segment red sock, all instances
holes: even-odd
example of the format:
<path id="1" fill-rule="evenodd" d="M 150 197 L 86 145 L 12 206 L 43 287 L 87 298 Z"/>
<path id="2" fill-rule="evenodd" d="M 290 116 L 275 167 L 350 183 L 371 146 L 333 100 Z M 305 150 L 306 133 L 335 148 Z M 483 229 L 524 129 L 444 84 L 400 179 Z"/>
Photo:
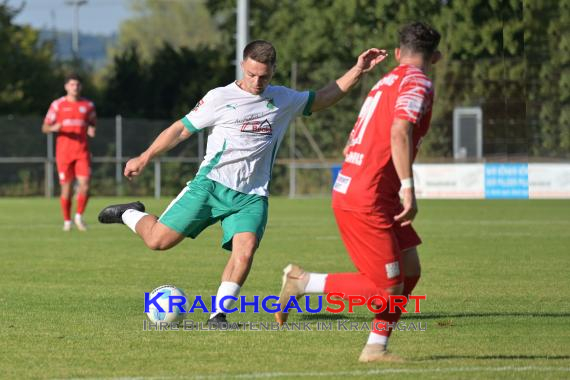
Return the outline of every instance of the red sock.
<path id="1" fill-rule="evenodd" d="M 64 221 L 70 221 L 71 219 L 70 212 L 71 214 L 71 199 L 61 197 L 60 199 L 60 203 L 62 212 L 64 219 Z"/>
<path id="2" fill-rule="evenodd" d="M 77 196 L 77 213 L 81 215 L 84 213 L 88 200 L 89 196 L 87 194 L 83 194 L 79 193 Z"/>

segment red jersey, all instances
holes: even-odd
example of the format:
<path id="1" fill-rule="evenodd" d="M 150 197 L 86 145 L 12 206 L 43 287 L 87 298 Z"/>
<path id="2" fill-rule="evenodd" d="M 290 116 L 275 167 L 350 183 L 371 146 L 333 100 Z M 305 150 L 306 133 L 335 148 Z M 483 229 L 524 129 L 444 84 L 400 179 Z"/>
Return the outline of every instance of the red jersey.
<path id="1" fill-rule="evenodd" d="M 409 65 L 400 65 L 385 76 L 371 89 L 350 135 L 349 146 L 343 165 L 333 188 L 333 208 L 376 214 L 381 217 L 382 227 L 389 227 L 394 223 L 393 218 L 401 208 L 399 195 L 400 181 L 391 158 L 391 128 L 395 118 L 406 120 L 414 124 L 413 135 L 413 157 L 415 158 L 421 140 L 428 131 L 434 94 L 431 82 L 419 68 Z"/>
<path id="2" fill-rule="evenodd" d="M 82 98 L 74 102 L 69 100 L 64 96 L 52 102 L 44 120 L 44 124 L 51 125 L 58 123 L 63 127 L 57 132 L 56 143 L 56 160 L 61 161 L 72 161 L 89 155 L 87 136 L 87 130 L 88 126 L 95 126 L 96 120 L 95 106 L 92 101 Z"/>

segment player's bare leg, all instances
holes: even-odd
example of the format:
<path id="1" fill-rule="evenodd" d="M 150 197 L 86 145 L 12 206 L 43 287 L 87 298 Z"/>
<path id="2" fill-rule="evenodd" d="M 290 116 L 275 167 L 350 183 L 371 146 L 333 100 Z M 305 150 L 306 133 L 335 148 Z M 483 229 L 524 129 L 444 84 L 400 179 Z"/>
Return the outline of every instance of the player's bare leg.
<path id="1" fill-rule="evenodd" d="M 71 231 L 72 222 L 71 221 L 71 208 L 72 186 L 72 182 L 66 182 L 60 184 L 61 189 L 60 202 L 63 215 L 64 218 L 63 231 L 67 232 Z"/>
<path id="2" fill-rule="evenodd" d="M 166 250 L 172 248 L 183 240 L 185 236 L 159 222 L 156 216 L 152 215 L 144 215 L 136 224 L 135 231 L 143 240 L 147 247 L 153 250 Z"/>
<path id="3" fill-rule="evenodd" d="M 253 261 L 253 257 L 258 245 L 257 236 L 252 231 L 234 234 L 232 241 L 232 252 L 222 275 L 222 281 L 229 281 L 237 283 L 241 286 L 245 281 L 249 273 Z"/>
<path id="4" fill-rule="evenodd" d="M 251 232 L 242 232 L 234 235 L 232 239 L 232 252 L 222 274 L 221 283 L 216 296 L 216 311 L 211 313 L 208 323 L 213 326 L 222 326 L 227 323 L 226 317 L 221 308 L 222 302 L 222 298 L 227 296 L 238 297 L 241 287 L 246 280 L 252 265 L 254 254 L 258 245 L 258 240 L 256 234 Z M 235 301 L 231 299 L 227 299 L 223 301 L 223 306 L 227 309 L 231 309 Z"/>
<path id="5" fill-rule="evenodd" d="M 76 226 L 79 231 L 87 231 L 87 228 L 83 220 L 83 215 L 88 199 L 89 185 L 90 177 L 77 177 L 78 184 L 77 191 L 77 210 L 74 218 L 74 222 Z"/>
<path id="6" fill-rule="evenodd" d="M 145 206 L 139 201 L 131 203 L 112 205 L 105 208 L 101 211 L 98 217 L 99 222 L 105 224 L 118 223 L 127 225 L 132 231 L 139 235 L 147 246 L 153 250 L 166 250 L 172 248 L 185 238 L 185 236 L 174 230 L 159 222 L 156 216 L 145 213 Z"/>

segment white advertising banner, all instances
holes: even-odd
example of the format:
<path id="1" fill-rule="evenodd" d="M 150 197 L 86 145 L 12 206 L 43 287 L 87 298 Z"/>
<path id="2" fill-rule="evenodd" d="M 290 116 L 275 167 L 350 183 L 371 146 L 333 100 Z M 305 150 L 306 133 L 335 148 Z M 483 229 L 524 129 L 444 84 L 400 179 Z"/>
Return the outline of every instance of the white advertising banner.
<path id="1" fill-rule="evenodd" d="M 529 190 L 529 198 L 570 198 L 570 163 L 529 163 L 528 168 Z"/>
<path id="2" fill-rule="evenodd" d="M 456 198 L 481 199 L 485 197 L 485 166 L 482 164 L 416 164 L 413 166 L 416 195 L 419 198 L 444 198 L 451 199 Z"/>

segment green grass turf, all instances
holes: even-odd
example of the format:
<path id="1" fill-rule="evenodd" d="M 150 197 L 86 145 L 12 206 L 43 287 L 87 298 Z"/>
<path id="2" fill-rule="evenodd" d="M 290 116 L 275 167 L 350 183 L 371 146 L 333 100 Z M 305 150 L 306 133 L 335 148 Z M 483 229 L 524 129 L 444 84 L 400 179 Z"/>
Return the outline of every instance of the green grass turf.
<path id="1" fill-rule="evenodd" d="M 420 251 L 424 274 L 415 294 L 428 294 L 420 314 L 407 315 L 403 321 L 427 323 L 427 331 L 404 331 L 393 334 L 391 350 L 409 360 L 404 364 L 359 364 L 356 360 L 369 333 L 360 331 L 290 331 L 272 332 L 250 331 L 142 331 L 144 292 L 164 283 L 175 283 L 190 295 L 215 295 L 227 254 L 219 247 L 221 229 L 214 225 L 195 240 L 189 239 L 168 252 L 151 252 L 127 227 L 97 225 L 95 216 L 100 208 L 118 199 L 93 199 L 88 206 L 87 221 L 91 229 L 86 233 L 61 233 L 58 200 L 4 198 L 0 200 L 0 378 L 253 378 L 351 378 L 366 377 L 399 378 L 568 378 L 570 374 L 570 277 L 568 269 L 570 249 L 570 201 L 420 201 L 420 213 L 415 224 L 424 241 Z M 282 268 L 292 260 L 315 272 L 353 271 L 339 237 L 327 199 L 299 200 L 271 198 L 270 217 L 265 236 L 242 294 L 264 296 L 278 293 Z M 251 313 L 230 316 L 232 321 L 271 322 L 273 315 Z M 290 322 L 330 321 L 331 314 L 311 315 L 292 313 Z M 370 316 L 362 307 L 355 313 L 331 317 L 359 322 L 370 321 Z M 146 200 L 148 210 L 159 214 L 170 200 Z M 194 315 L 192 319 L 204 321 L 207 315 Z"/>

